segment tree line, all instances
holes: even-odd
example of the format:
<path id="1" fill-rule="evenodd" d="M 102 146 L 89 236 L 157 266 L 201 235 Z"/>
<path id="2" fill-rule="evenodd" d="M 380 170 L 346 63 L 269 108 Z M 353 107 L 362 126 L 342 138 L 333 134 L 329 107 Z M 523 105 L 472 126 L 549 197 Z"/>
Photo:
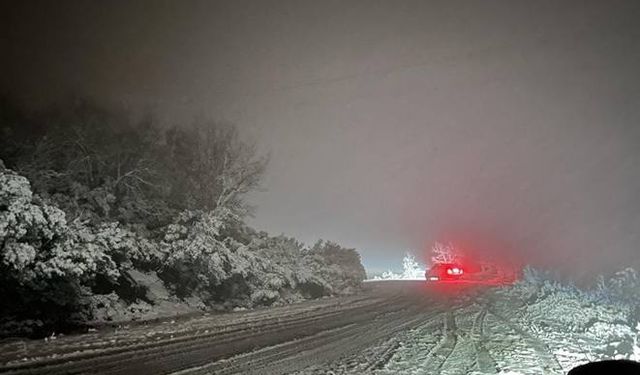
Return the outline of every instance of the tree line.
<path id="1" fill-rule="evenodd" d="M 94 320 L 108 303 L 124 309 L 143 303 L 152 309 L 156 301 L 150 298 L 144 276 L 160 282 L 173 302 L 197 300 L 200 308 L 219 306 L 230 308 L 284 303 L 351 291 L 366 277 L 358 253 L 331 242 L 321 241 L 310 247 L 285 236 L 273 236 L 246 226 L 245 219 L 253 212 L 246 195 L 258 188 L 269 159 L 257 153 L 254 146 L 242 140 L 233 125 L 200 120 L 173 126 L 161 126 L 150 116 L 134 120 L 127 113 L 106 109 L 84 100 L 39 111 L 25 111 L 4 99 L 0 105 L 0 293 L 4 302 L 0 308 L 0 334 L 23 333 L 36 335 Z"/>

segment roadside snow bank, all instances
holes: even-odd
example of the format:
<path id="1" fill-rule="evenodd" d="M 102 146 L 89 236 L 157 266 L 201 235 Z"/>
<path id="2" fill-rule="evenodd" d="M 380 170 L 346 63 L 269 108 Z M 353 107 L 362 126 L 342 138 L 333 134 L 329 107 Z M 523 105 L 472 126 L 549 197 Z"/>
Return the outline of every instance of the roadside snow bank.
<path id="1" fill-rule="evenodd" d="M 625 359 L 640 360 L 638 344 L 639 336 L 638 311 L 640 301 L 630 298 L 623 289 L 637 292 L 637 278 L 634 270 L 625 270 L 606 282 L 602 282 L 597 289 L 582 290 L 572 285 L 562 284 L 549 279 L 541 272 L 529 268 L 525 270 L 523 280 L 510 287 L 499 289 L 492 298 L 492 309 L 521 326 L 529 333 L 542 341 L 554 355 L 562 367 L 567 370 L 575 366 L 591 361 L 607 359 Z"/>

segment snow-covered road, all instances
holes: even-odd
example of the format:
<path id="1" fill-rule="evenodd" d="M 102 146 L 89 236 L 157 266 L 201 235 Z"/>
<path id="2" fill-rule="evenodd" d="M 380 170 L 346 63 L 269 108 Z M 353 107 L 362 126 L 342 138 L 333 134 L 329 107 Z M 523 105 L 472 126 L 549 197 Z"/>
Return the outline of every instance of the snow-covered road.
<path id="1" fill-rule="evenodd" d="M 25 373 L 58 374 L 78 373 L 141 374 L 179 373 L 184 374 L 231 374 L 242 373 L 279 374 L 283 373 L 308 374 L 563 374 L 572 366 L 598 357 L 597 351 L 588 348 L 589 343 L 599 340 L 596 332 L 553 334 L 557 329 L 550 325 L 541 328 L 520 297 L 485 287 L 461 286 L 446 290 L 430 289 L 421 281 L 367 283 L 367 290 L 359 295 L 318 300 L 287 306 L 217 315 L 203 315 L 146 324 L 132 324 L 126 327 L 103 329 L 85 334 L 60 337 L 54 340 L 8 341 L 0 344 L 0 373 L 21 374 Z M 602 322 L 587 317 L 591 328 Z"/>
<path id="2" fill-rule="evenodd" d="M 301 374 L 357 374 L 362 373 L 390 375 L 395 374 L 562 374 L 566 373 L 552 352 L 545 343 L 523 329 L 517 323 L 494 312 L 487 296 L 492 295 L 492 291 L 483 289 L 448 290 L 434 297 L 443 304 L 434 310 L 434 314 L 416 326 L 400 333 L 353 355 L 345 356 L 329 364 L 316 365 L 297 372 Z M 418 292 L 415 298 L 420 298 Z"/>

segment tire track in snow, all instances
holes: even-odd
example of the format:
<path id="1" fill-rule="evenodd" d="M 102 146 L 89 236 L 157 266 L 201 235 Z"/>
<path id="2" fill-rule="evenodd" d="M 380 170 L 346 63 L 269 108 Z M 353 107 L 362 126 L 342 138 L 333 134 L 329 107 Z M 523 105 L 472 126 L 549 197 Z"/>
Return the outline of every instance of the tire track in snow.
<path id="1" fill-rule="evenodd" d="M 18 374 L 23 373 L 63 374 L 96 372 L 103 373 L 135 373 L 139 371 L 161 373 L 188 367 L 189 362 L 196 364 L 208 363 L 217 358 L 224 358 L 232 354 L 242 351 L 247 347 L 266 346 L 293 334 L 311 334 L 319 330 L 322 322 L 330 322 L 339 316 L 357 314 L 359 310 L 375 309 L 378 304 L 394 302 L 399 297 L 390 299 L 358 298 L 353 305 L 348 303 L 321 309 L 310 314 L 295 314 L 291 316 L 273 317 L 253 324 L 239 323 L 230 324 L 231 329 L 212 330 L 200 335 L 186 334 L 176 337 L 167 333 L 168 337 L 162 337 L 158 340 L 149 340 L 143 341 L 129 340 L 121 343 L 114 339 L 110 341 L 111 347 L 77 353 L 67 357 L 63 356 L 37 358 L 31 362 L 12 364 L 0 367 L 0 373 Z M 184 361 L 185 356 L 189 358 L 190 362 Z"/>
<path id="2" fill-rule="evenodd" d="M 539 339 L 520 327 L 515 323 L 492 310 L 487 311 L 498 319 L 503 324 L 518 334 L 522 340 L 526 343 L 527 347 L 531 348 L 536 354 L 540 366 L 543 370 L 545 374 L 561 374 L 564 372 L 562 367 L 555 356 L 546 344 Z"/>
<path id="3" fill-rule="evenodd" d="M 421 373 L 430 374 L 440 374 L 440 373 L 448 358 L 452 353 L 456 346 L 457 340 L 455 329 L 455 317 L 452 312 L 448 311 L 442 313 L 432 322 L 425 324 L 407 335 L 407 342 L 398 349 L 385 368 L 379 371 L 380 374 L 399 374 L 415 372 L 415 369 L 420 369 Z M 433 322 L 440 326 L 435 329 Z"/>
<path id="4" fill-rule="evenodd" d="M 85 373 L 104 374 L 179 373 L 184 374 L 285 373 L 314 368 L 324 375 L 333 369 L 336 373 L 379 374 L 407 373 L 392 368 L 416 369 L 406 366 L 406 360 L 425 365 L 418 369 L 431 368 L 430 374 L 447 373 L 465 353 L 473 356 L 472 342 L 463 339 L 459 345 L 456 318 L 451 311 L 469 305 L 468 298 L 445 296 L 424 288 L 424 283 L 405 283 L 375 285 L 358 296 L 311 301 L 289 306 L 219 315 L 177 318 L 169 323 L 131 324 L 131 328 L 110 332 L 105 330 L 84 335 L 62 337 L 52 342 L 34 341 L 25 343 L 30 356 L 23 362 L 16 358 L 0 365 L 0 373 L 26 374 L 62 374 Z M 468 331 L 473 320 L 459 314 L 461 327 Z M 17 352 L 14 346 L 10 352 Z"/>
<path id="5" fill-rule="evenodd" d="M 11 347 L 16 343 L 0 344 L 0 350 L 3 354 L 0 371 L 10 368 L 12 364 L 16 367 L 28 366 L 37 367 L 37 363 L 49 362 L 53 364 L 67 360 L 97 356 L 103 353 L 113 353 L 126 346 L 130 350 L 145 346 L 150 347 L 163 344 L 164 341 L 179 340 L 183 337 L 204 336 L 210 333 L 214 335 L 230 335 L 257 329 L 263 326 L 277 325 L 283 320 L 306 319 L 333 311 L 382 301 L 382 299 L 359 295 L 361 296 L 343 298 L 332 300 L 317 300 L 281 307 L 226 314 L 207 314 L 196 316 L 164 319 L 169 321 L 154 320 L 143 322 L 130 322 L 119 325 L 113 323 L 112 327 L 104 327 L 96 332 L 60 337 L 56 341 L 28 340 L 19 341 L 23 348 L 22 353 L 12 353 Z M 28 358 L 28 364 L 22 363 L 24 357 Z M 54 354 L 58 360 L 50 360 Z"/>
<path id="6" fill-rule="evenodd" d="M 393 337 L 383 343 L 380 347 L 382 349 L 374 358 L 378 357 L 370 363 L 364 367 L 363 371 L 369 373 L 375 370 L 383 368 L 389 361 L 393 356 L 395 351 L 401 346 L 400 337 Z"/>
<path id="7" fill-rule="evenodd" d="M 327 331 L 333 331 L 357 322 L 360 316 L 365 316 L 371 311 L 377 311 L 387 305 L 397 303 L 400 297 L 395 297 L 383 301 L 383 303 L 366 304 L 352 309 L 342 309 L 318 316 L 311 319 L 296 320 L 296 325 L 287 325 L 281 329 L 274 331 L 260 332 L 248 337 L 234 337 L 230 344 L 234 353 L 247 352 L 246 348 L 252 349 L 257 348 L 268 349 L 276 344 L 294 340 L 293 341 Z M 217 360 L 228 358 L 230 356 L 220 357 L 207 356 L 211 351 L 211 347 L 202 347 L 197 351 L 191 350 L 183 350 L 182 353 L 193 360 L 194 356 L 198 355 L 200 359 L 200 365 L 205 365 Z M 175 364 L 175 358 L 167 358 L 161 354 L 146 362 L 157 368 L 169 368 Z M 221 342 L 216 341 L 214 345 L 220 347 Z M 229 344 L 221 346 L 228 349 Z"/>
<path id="8" fill-rule="evenodd" d="M 375 344 L 356 354 L 332 364 L 329 366 L 329 370 L 337 374 L 375 374 L 384 372 L 386 367 L 395 356 L 398 350 L 402 350 L 407 340 L 415 332 L 420 331 L 438 324 L 440 322 L 442 312 L 435 312 L 419 319 L 419 324 L 412 324 L 412 327 L 398 327 L 402 330 L 389 339 L 383 340 L 381 344 Z M 324 367 L 318 374 L 326 374 L 328 368 Z"/>
<path id="9" fill-rule="evenodd" d="M 445 316 L 443 331 L 444 331 L 443 340 L 442 344 L 434 354 L 433 357 L 436 361 L 436 365 L 437 373 L 441 373 L 442 369 L 446 366 L 448 360 L 458 344 L 458 340 L 455 313 L 448 311 Z"/>
<path id="10" fill-rule="evenodd" d="M 484 343 L 486 339 L 484 331 L 485 320 L 487 313 L 487 309 L 483 306 L 480 311 L 475 317 L 472 329 L 472 334 L 476 355 L 476 366 L 479 371 L 486 374 L 498 373 L 498 367 L 495 361 L 485 346 Z"/>
<path id="11" fill-rule="evenodd" d="M 309 336 L 241 355 L 206 366 L 196 369 L 191 369 L 180 372 L 181 375 L 214 374 L 220 375 L 231 374 L 249 374 L 258 373 L 262 374 L 267 373 L 271 374 L 280 373 L 278 363 L 288 357 L 294 357 L 301 351 L 307 351 L 317 346 L 322 346 L 331 344 L 357 333 L 357 325 L 355 323 L 330 330 L 323 331 L 314 335 Z"/>
<path id="12" fill-rule="evenodd" d="M 211 364 L 198 369 L 184 371 L 182 374 L 196 374 L 213 373 L 220 374 L 243 373 L 264 373 L 275 374 L 296 371 L 320 362 L 331 362 L 366 349 L 374 343 L 386 338 L 395 336 L 400 332 L 415 326 L 428 319 L 415 305 L 415 301 L 406 301 L 402 303 L 393 303 L 355 317 L 354 323 L 343 329 L 338 329 L 318 334 L 238 356 L 225 361 Z M 328 369 L 333 365 L 323 365 L 323 373 L 327 373 Z M 353 373 L 354 368 L 349 370 L 343 367 L 344 372 Z M 313 371 L 302 372 L 308 373 Z"/>
<path id="13" fill-rule="evenodd" d="M 432 353 L 441 341 L 443 318 L 443 314 L 439 314 L 436 318 L 426 323 L 407 333 L 405 338 L 389 360 L 385 363 L 384 367 L 376 371 L 375 374 L 388 375 L 410 373 L 416 368 L 422 368 L 425 362 L 430 360 Z"/>

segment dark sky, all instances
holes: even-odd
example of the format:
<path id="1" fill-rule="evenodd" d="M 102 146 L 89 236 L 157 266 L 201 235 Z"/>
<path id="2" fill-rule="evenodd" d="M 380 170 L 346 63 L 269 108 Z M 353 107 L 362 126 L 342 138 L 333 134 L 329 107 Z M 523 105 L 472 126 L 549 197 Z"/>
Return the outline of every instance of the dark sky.
<path id="1" fill-rule="evenodd" d="M 150 1 L 4 2 L 0 11 L 0 89 L 38 107 L 72 94 L 92 97 L 101 103 L 157 113 L 163 121 L 175 122 L 201 115 L 234 123 L 263 150 L 271 152 L 271 163 L 264 184 L 266 191 L 252 196 L 259 209 L 251 224 L 271 232 L 290 234 L 310 243 L 320 237 L 358 248 L 369 270 L 398 267 L 403 253 L 409 249 L 421 258 L 434 240 L 452 241 L 478 256 L 508 256 L 525 263 L 558 266 L 580 273 L 596 272 L 640 261 L 640 1 L 449 1 L 230 1 L 226 2 Z"/>

